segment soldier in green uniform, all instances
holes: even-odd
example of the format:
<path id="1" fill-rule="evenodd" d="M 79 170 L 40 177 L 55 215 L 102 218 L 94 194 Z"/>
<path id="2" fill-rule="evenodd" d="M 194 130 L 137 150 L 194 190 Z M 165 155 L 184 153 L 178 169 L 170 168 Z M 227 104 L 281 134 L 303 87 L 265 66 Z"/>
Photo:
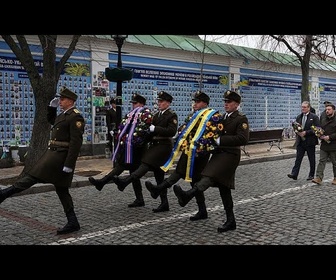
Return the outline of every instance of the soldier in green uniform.
<path id="1" fill-rule="evenodd" d="M 218 187 L 222 201 L 226 214 L 226 221 L 222 226 L 218 227 L 218 232 L 223 232 L 236 229 L 236 223 L 233 210 L 233 202 L 231 193 L 231 189 L 235 189 L 235 173 L 241 158 L 241 151 L 240 146 L 247 144 L 249 137 L 249 127 L 247 117 L 237 110 L 241 101 L 241 97 L 238 93 L 228 90 L 224 94 L 225 109 L 226 113 L 223 120 L 223 125 L 224 127 L 221 134 L 216 140 L 218 147 L 201 173 L 202 176 L 200 181 L 196 182 L 191 190 L 185 191 L 178 185 L 173 185 L 174 192 L 178 199 L 179 204 L 183 207 L 200 191 L 204 191 L 210 187 Z"/>
<path id="2" fill-rule="evenodd" d="M 195 134 L 201 124 L 206 125 L 207 121 L 205 116 L 207 111 L 211 109 L 208 106 L 210 101 L 210 97 L 202 91 L 197 91 L 192 98 L 193 102 L 193 112 L 187 118 L 185 123 L 180 126 L 178 130 L 179 134 L 179 138 L 177 140 L 171 155 L 171 159 L 181 149 L 181 153 L 175 169 L 172 174 L 159 185 L 153 185 L 150 181 L 146 181 L 145 184 L 146 188 L 150 191 L 152 197 L 155 199 L 162 193 L 179 181 L 180 179 L 188 177 L 187 170 L 189 159 L 190 144 L 191 143 L 186 144 L 182 142 L 186 141 L 195 137 Z M 208 161 L 211 154 L 195 147 L 195 156 L 191 156 L 190 163 L 192 167 L 192 174 L 190 183 L 192 187 L 201 177 L 201 173 Z M 190 221 L 194 221 L 208 218 L 208 214 L 206 209 L 205 198 L 203 192 L 198 192 L 195 196 L 198 207 L 198 212 L 194 215 L 190 217 Z M 187 133 L 182 133 L 186 130 L 191 131 Z M 183 145 L 178 145 L 180 141 Z M 199 119 L 197 115 L 201 115 Z M 197 118 L 197 121 L 194 121 Z M 194 122 L 194 124 L 190 123 Z"/>
<path id="3" fill-rule="evenodd" d="M 74 211 L 74 207 L 72 198 L 69 192 L 73 178 L 76 162 L 82 145 L 84 128 L 85 123 L 80 111 L 74 106 L 78 96 L 67 88 L 63 88 L 55 98 L 50 103 L 48 107 L 47 118 L 48 122 L 52 125 L 51 130 L 51 137 L 47 148 L 45 152 L 35 165 L 26 173 L 26 175 L 17 181 L 11 186 L 0 191 L 0 203 L 14 194 L 25 190 L 38 183 L 52 183 L 55 187 L 56 192 L 62 205 L 67 218 L 67 222 L 65 226 L 57 230 L 57 234 L 65 234 L 80 230 L 80 226 Z M 57 108 L 59 104 L 62 113 L 57 115 Z"/>
<path id="4" fill-rule="evenodd" d="M 113 180 L 117 185 L 119 190 L 123 191 L 127 185 L 131 183 L 134 180 L 139 179 L 152 169 L 157 184 L 163 183 L 165 172 L 160 168 L 168 159 L 173 147 L 173 141 L 172 137 L 177 133 L 178 118 L 176 112 L 175 112 L 169 108 L 174 97 L 164 91 L 159 92 L 157 97 L 159 110 L 153 117 L 152 123 L 149 129 L 151 138 L 149 143 L 149 147 L 142 157 L 140 166 L 128 176 L 124 178 L 120 178 L 114 175 Z M 153 212 L 160 212 L 169 211 L 169 205 L 167 195 L 167 189 L 160 194 L 161 202 L 159 206 L 153 209 Z"/>

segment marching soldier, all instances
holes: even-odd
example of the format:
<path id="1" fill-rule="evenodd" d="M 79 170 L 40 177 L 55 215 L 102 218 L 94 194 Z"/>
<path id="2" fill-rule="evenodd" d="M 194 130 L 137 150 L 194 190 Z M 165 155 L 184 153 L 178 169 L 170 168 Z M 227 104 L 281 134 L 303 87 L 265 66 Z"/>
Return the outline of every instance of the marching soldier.
<path id="1" fill-rule="evenodd" d="M 63 88 L 58 95 L 49 103 L 47 115 L 48 122 L 52 125 L 51 130 L 51 136 L 48 147 L 45 152 L 35 165 L 28 171 L 26 175 L 17 181 L 11 186 L 0 191 L 0 203 L 12 195 L 23 191 L 38 183 L 52 183 L 55 187 L 55 189 L 63 208 L 68 221 L 64 227 L 57 230 L 57 234 L 65 234 L 80 230 L 80 226 L 75 213 L 73 201 L 69 191 L 72 181 L 77 160 L 83 140 L 84 127 L 85 123 L 80 111 L 74 106 L 78 96 L 67 88 Z M 61 113 L 57 116 L 57 107 L 60 105 Z"/>

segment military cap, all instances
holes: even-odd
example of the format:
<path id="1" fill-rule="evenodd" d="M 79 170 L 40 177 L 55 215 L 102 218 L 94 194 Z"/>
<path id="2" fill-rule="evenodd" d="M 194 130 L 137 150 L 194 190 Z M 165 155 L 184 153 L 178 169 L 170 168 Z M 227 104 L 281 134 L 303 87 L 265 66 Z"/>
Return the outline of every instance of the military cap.
<path id="1" fill-rule="evenodd" d="M 116 100 L 113 98 L 110 99 L 110 104 L 116 104 Z"/>
<path id="2" fill-rule="evenodd" d="M 238 103 L 241 103 L 241 96 L 237 93 L 233 91 L 229 90 L 227 90 L 224 94 L 224 101 L 228 101 L 230 100 L 234 101 Z"/>
<path id="3" fill-rule="evenodd" d="M 158 94 L 157 99 L 160 100 L 165 100 L 171 103 L 173 99 L 173 97 L 171 95 L 164 91 L 160 91 Z"/>
<path id="4" fill-rule="evenodd" d="M 76 101 L 78 97 L 77 94 L 76 94 L 67 88 L 63 87 L 60 91 L 56 96 L 57 97 L 65 97 L 73 100 Z"/>
<path id="5" fill-rule="evenodd" d="M 132 98 L 130 102 L 133 103 L 140 103 L 145 105 L 146 103 L 146 98 L 142 96 L 139 94 L 136 93 L 132 95 Z"/>
<path id="6" fill-rule="evenodd" d="M 197 91 L 194 95 L 192 99 L 194 101 L 202 101 L 208 104 L 209 104 L 210 98 L 208 95 L 201 91 Z"/>
<path id="7" fill-rule="evenodd" d="M 328 101 L 324 101 L 323 104 L 326 105 L 332 104 L 332 102 Z"/>

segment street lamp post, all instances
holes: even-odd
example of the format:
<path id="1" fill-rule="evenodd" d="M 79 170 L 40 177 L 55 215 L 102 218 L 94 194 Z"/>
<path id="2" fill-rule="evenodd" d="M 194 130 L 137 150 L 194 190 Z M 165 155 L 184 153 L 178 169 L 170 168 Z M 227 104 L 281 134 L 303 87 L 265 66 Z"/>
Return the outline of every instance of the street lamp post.
<path id="1" fill-rule="evenodd" d="M 117 127 L 118 127 L 121 121 L 122 117 L 122 80 L 117 80 L 116 89 L 116 103 L 117 123 Z M 129 35 L 111 35 L 111 36 L 114 40 L 117 46 L 118 50 L 118 54 L 117 67 L 118 69 L 122 69 L 122 62 L 121 55 L 121 51 L 124 41 L 128 36 Z"/>

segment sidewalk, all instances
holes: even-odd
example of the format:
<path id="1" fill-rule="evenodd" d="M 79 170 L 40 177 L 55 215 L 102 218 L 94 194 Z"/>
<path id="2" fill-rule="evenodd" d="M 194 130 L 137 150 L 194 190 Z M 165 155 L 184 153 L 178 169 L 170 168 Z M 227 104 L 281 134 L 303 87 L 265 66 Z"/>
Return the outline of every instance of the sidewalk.
<path id="1" fill-rule="evenodd" d="M 242 150 L 242 156 L 240 165 L 248 164 L 267 161 L 271 161 L 295 157 L 296 150 L 293 146 L 295 141 L 291 139 L 282 141 L 281 144 L 282 151 L 276 146 L 271 147 L 269 143 L 255 144 L 246 146 L 245 150 L 248 154 L 247 156 Z M 112 163 L 110 159 L 103 156 L 86 157 L 79 157 L 76 166 L 72 187 L 81 187 L 90 185 L 88 178 L 90 176 L 94 176 L 97 178 L 101 178 L 111 171 Z M 24 167 L 22 164 L 14 167 L 0 169 L 0 178 L 11 178 L 19 175 L 22 171 Z M 36 193 L 54 190 L 53 185 L 49 184 L 36 184 L 31 188 L 17 195 L 32 193 Z M 146 177 L 152 177 L 152 172 L 147 172 Z M 0 183 L 1 188 L 7 187 Z M 320 147 L 317 146 L 317 153 Z M 128 174 L 127 170 L 124 174 Z M 173 165 L 172 169 L 174 169 Z"/>

